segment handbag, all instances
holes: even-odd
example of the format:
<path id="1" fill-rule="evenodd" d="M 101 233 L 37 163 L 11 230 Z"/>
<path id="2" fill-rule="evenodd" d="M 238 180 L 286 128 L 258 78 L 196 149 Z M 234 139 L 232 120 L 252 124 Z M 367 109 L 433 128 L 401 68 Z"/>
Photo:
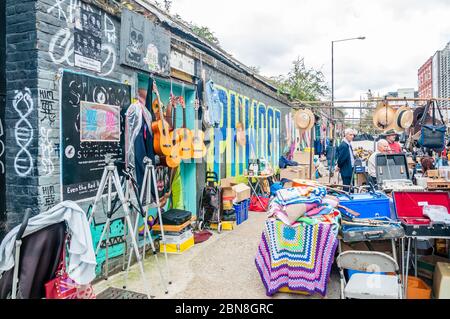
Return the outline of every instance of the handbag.
<path id="1" fill-rule="evenodd" d="M 260 196 L 254 196 L 254 194 L 251 198 L 249 207 L 249 211 L 264 212 L 266 212 L 269 205 L 269 198 Z M 262 202 L 263 206 L 261 204 Z M 258 199 L 259 197 L 259 201 Z"/>
<path id="2" fill-rule="evenodd" d="M 71 279 L 69 277 L 66 271 L 66 244 L 70 241 L 70 237 L 66 236 L 61 253 L 60 262 L 56 272 L 56 277 L 45 284 L 46 299 L 96 299 L 93 288 L 91 284 L 84 285 L 80 285 Z"/>
<path id="3" fill-rule="evenodd" d="M 420 146 L 428 148 L 439 152 L 443 150 L 445 146 L 445 140 L 446 126 L 439 106 L 436 101 L 429 101 L 426 106 L 421 121 L 421 134 L 418 143 Z M 433 111 L 432 118 L 433 122 L 431 126 L 431 124 L 424 124 L 430 105 L 431 105 Z M 443 124 L 439 125 L 436 125 L 435 107 L 436 107 L 441 118 Z"/>

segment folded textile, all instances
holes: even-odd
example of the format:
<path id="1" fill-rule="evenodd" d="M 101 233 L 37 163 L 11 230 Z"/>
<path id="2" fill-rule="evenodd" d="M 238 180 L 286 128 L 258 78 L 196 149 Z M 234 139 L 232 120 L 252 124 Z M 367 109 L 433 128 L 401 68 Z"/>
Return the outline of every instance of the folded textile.
<path id="1" fill-rule="evenodd" d="M 71 239 L 68 254 L 69 263 L 67 270 L 69 277 L 77 283 L 82 285 L 89 284 L 95 277 L 96 257 L 94 251 L 91 233 L 86 214 L 75 202 L 69 201 L 65 201 L 58 204 L 49 210 L 41 213 L 29 219 L 28 225 L 25 230 L 23 237 L 25 237 L 51 225 L 65 221 L 71 235 Z M 21 225 L 16 225 L 5 237 L 0 245 L 0 274 L 14 267 L 15 262 L 13 253 L 15 245 L 16 236 Z"/>
<path id="2" fill-rule="evenodd" d="M 293 204 L 286 206 L 281 206 L 278 202 L 274 201 L 270 205 L 268 213 L 268 218 L 276 218 L 283 222 L 287 225 L 294 225 L 298 224 L 298 219 L 304 215 L 304 214 L 318 206 L 319 205 L 315 203 L 311 204 L 303 204 L 305 203 L 297 204 Z"/>
<path id="3" fill-rule="evenodd" d="M 324 187 L 320 187 L 312 188 L 308 196 L 303 196 L 304 192 L 302 192 L 301 188 L 294 187 L 292 188 L 279 190 L 276 193 L 275 201 L 281 205 L 285 206 L 293 204 L 305 203 L 306 204 L 321 204 L 322 200 L 326 195 L 326 190 Z"/>
<path id="4" fill-rule="evenodd" d="M 312 294 L 319 293 L 325 297 L 327 290 L 327 285 L 336 248 L 338 243 L 337 238 L 332 229 L 332 224 L 320 223 L 313 225 L 309 225 L 302 223 L 295 227 L 287 225 L 281 221 L 274 219 L 270 219 L 266 221 L 265 226 L 255 259 L 255 263 L 264 285 L 268 296 L 272 296 L 283 287 L 286 287 L 293 291 L 305 291 Z"/>

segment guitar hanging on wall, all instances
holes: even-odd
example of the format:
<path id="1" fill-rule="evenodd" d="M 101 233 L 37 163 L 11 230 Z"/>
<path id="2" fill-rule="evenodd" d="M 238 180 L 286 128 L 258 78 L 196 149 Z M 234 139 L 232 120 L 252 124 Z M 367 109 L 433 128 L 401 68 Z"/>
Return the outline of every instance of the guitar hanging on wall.
<path id="1" fill-rule="evenodd" d="M 204 141 L 205 135 L 203 131 L 198 129 L 198 117 L 199 101 L 196 94 L 194 109 L 195 109 L 195 115 L 194 124 L 195 126 L 193 134 L 192 155 L 193 160 L 194 159 L 200 159 L 204 157 L 206 155 L 207 151 Z"/>
<path id="2" fill-rule="evenodd" d="M 179 133 L 178 129 L 176 129 L 176 111 L 177 107 L 178 99 L 174 97 L 172 93 L 171 92 L 170 102 L 173 107 L 173 125 L 174 129 L 170 132 L 170 140 L 172 144 L 171 152 L 170 155 L 166 157 L 166 165 L 171 168 L 175 168 L 179 166 L 181 161 L 180 152 L 180 142 L 181 138 L 178 133 Z"/>
<path id="3" fill-rule="evenodd" d="M 166 156 L 170 156 L 172 147 L 172 142 L 170 138 L 170 126 L 164 118 L 164 114 L 162 110 L 162 104 L 158 90 L 155 81 L 153 81 L 153 86 L 152 90 L 156 95 L 157 99 L 153 103 L 152 107 L 154 110 L 157 109 L 159 114 L 159 120 L 152 123 L 152 129 L 154 136 L 153 144 L 155 152 L 159 155 Z"/>
<path id="4" fill-rule="evenodd" d="M 183 109 L 183 127 L 177 130 L 180 137 L 180 156 L 182 160 L 190 159 L 192 156 L 193 134 L 187 127 L 186 129 L 186 107 L 183 95 L 179 97 L 179 102 L 181 105 Z"/>

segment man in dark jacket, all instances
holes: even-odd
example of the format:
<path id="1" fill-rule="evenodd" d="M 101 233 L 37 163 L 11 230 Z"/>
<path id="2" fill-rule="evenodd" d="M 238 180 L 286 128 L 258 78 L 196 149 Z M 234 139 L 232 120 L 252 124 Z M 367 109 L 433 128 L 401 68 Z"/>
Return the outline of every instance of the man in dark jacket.
<path id="1" fill-rule="evenodd" d="M 351 183 L 353 172 L 353 168 L 355 159 L 352 148 L 351 143 L 353 140 L 356 133 L 353 129 L 349 128 L 344 131 L 344 138 L 340 144 L 337 150 L 337 164 L 343 181 L 343 185 L 351 185 Z M 350 191 L 351 187 L 344 187 L 344 191 Z"/>

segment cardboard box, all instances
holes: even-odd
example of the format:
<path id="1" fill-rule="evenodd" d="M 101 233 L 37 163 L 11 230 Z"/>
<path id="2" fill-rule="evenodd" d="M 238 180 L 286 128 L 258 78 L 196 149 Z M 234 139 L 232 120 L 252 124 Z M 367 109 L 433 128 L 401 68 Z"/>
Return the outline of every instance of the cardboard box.
<path id="1" fill-rule="evenodd" d="M 232 198 L 236 197 L 236 194 L 232 187 L 231 186 L 229 187 L 222 187 L 222 198 Z"/>
<path id="2" fill-rule="evenodd" d="M 428 177 L 433 178 L 439 178 L 439 170 L 435 169 L 436 170 L 429 170 L 426 172 L 428 176 Z"/>
<path id="3" fill-rule="evenodd" d="M 436 265 L 433 282 L 433 289 L 436 299 L 450 299 L 450 263 L 438 262 Z"/>
<path id="4" fill-rule="evenodd" d="M 418 266 L 418 275 L 425 278 L 429 279 L 433 279 L 433 274 L 435 271 L 436 264 L 439 262 L 449 262 L 449 259 L 442 257 L 434 255 L 430 255 L 428 256 L 423 256 L 418 259 L 417 268 Z"/>
<path id="5" fill-rule="evenodd" d="M 304 172 L 304 179 L 310 179 L 310 175 L 311 176 L 311 180 L 314 180 L 315 178 L 315 176 L 314 171 L 315 173 L 314 164 L 313 166 L 307 165 L 301 165 L 302 168 L 303 166 Z"/>
<path id="6" fill-rule="evenodd" d="M 250 191 L 250 187 L 242 183 L 241 183 L 232 187 L 232 188 L 236 195 L 236 201 L 239 202 L 240 202 L 246 199 L 249 199 L 251 194 Z"/>
<path id="7" fill-rule="evenodd" d="M 305 165 L 309 165 L 310 163 L 310 152 L 300 151 L 296 151 L 298 152 L 294 152 L 293 157 L 293 161 L 295 161 L 302 165 L 307 164 Z"/>
<path id="8" fill-rule="evenodd" d="M 235 179 L 235 177 L 226 177 L 228 178 L 221 179 L 220 182 L 220 186 L 223 187 L 230 187 L 235 185 L 236 184 Z"/>
<path id="9" fill-rule="evenodd" d="M 284 179 L 283 178 L 290 180 L 297 179 L 305 179 L 305 167 L 299 166 L 292 166 L 284 169 L 281 169 L 280 174 L 280 179 Z"/>

